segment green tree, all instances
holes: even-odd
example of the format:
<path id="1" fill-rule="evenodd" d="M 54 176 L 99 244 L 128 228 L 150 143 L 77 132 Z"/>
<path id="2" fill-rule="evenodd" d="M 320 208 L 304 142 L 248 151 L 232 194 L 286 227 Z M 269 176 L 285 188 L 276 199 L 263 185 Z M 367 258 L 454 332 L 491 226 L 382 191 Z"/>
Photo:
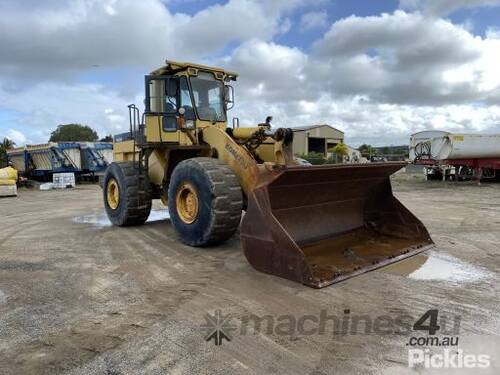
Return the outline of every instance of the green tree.
<path id="1" fill-rule="evenodd" d="M 370 145 L 366 144 L 362 144 L 358 149 L 361 153 L 363 157 L 369 157 L 374 154 L 376 153 L 374 148 Z"/>
<path id="2" fill-rule="evenodd" d="M 7 163 L 7 150 L 8 150 L 15 147 L 15 143 L 10 139 L 5 137 L 1 143 L 0 144 L 0 167 L 5 167 Z"/>
<path id="3" fill-rule="evenodd" d="M 346 144 L 342 143 L 340 143 L 329 149 L 328 148 L 328 152 L 331 153 L 336 154 L 328 158 L 326 163 L 329 164 L 335 164 L 339 162 L 343 162 L 344 158 L 344 157 L 349 156 L 349 150 Z"/>
<path id="4" fill-rule="evenodd" d="M 340 157 L 344 157 L 349 156 L 349 150 L 346 144 L 342 143 L 338 143 L 335 147 L 332 148 L 331 152 L 335 153 L 336 155 Z"/>
<path id="5" fill-rule="evenodd" d="M 95 130 L 94 130 L 88 126 L 79 124 L 67 124 L 63 125 L 58 125 L 57 129 L 51 133 L 51 136 L 48 142 L 80 141 L 94 142 L 98 140 L 98 136 Z"/>
<path id="6" fill-rule="evenodd" d="M 113 142 L 113 138 L 112 135 L 106 135 L 106 136 L 100 139 L 99 141 L 102 142 Z"/>

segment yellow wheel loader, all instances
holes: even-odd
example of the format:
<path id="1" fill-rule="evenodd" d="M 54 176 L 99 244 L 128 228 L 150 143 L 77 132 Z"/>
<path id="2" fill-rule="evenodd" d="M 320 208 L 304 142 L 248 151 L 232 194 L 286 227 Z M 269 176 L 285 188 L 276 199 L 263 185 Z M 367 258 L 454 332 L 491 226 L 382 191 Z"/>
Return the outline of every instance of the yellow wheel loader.
<path id="1" fill-rule="evenodd" d="M 404 163 L 385 163 L 313 166 L 301 165 L 294 159 L 292 147 L 293 131 L 286 128 L 271 129 L 269 121 L 254 127 L 239 127 L 239 121 L 233 120 L 232 126 L 228 126 L 227 112 L 234 104 L 234 90 L 230 83 L 238 78 L 236 73 L 203 65 L 166 61 L 166 65 L 145 76 L 145 111 L 141 116 L 136 105 L 129 105 L 130 131 L 114 137 L 114 162 L 108 168 L 102 181 L 105 209 L 112 223 L 119 226 L 141 225 L 146 221 L 150 212 L 152 199 L 161 199 L 168 207 L 172 225 L 180 240 L 186 244 L 199 247 L 215 245 L 229 239 L 241 225 L 240 237 L 244 254 L 252 266 L 260 271 L 300 282 L 311 287 L 320 288 L 408 257 L 431 247 L 433 243 L 424 225 L 393 196 L 389 176 L 403 167 Z"/>

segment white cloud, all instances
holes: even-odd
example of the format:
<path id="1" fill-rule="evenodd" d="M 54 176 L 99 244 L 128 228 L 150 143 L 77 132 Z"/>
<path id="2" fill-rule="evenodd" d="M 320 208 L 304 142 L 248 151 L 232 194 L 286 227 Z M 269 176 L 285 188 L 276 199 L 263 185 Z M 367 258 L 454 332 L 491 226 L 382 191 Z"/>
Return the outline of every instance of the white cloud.
<path id="1" fill-rule="evenodd" d="M 376 66 L 367 62 L 365 68 L 363 60 L 354 65 L 356 54 L 353 60 L 347 60 L 343 66 L 325 64 L 319 67 L 319 61 L 324 57 L 309 56 L 297 49 L 261 41 L 251 41 L 239 47 L 229 56 L 218 62 L 241 73 L 239 80 L 236 84 L 237 98 L 236 108 L 229 115 L 240 117 L 242 125 L 251 125 L 263 121 L 267 115 L 274 115 L 274 126 L 296 126 L 320 123 L 328 123 L 345 131 L 348 143 L 359 144 L 366 142 L 378 145 L 390 143 L 403 144 L 407 142 L 410 134 L 426 129 L 444 129 L 452 131 L 471 132 L 477 131 L 500 132 L 500 106 L 461 104 L 425 105 L 390 103 L 373 98 L 365 94 L 345 94 L 332 90 L 324 76 L 334 70 L 339 76 L 346 75 L 351 78 L 349 82 L 364 86 L 364 91 L 369 92 L 369 83 L 376 87 L 390 77 L 390 73 L 383 70 L 380 74 L 389 76 L 377 78 Z M 365 69 L 370 72 L 368 83 L 362 83 L 363 77 L 356 77 Z M 260 64 L 264 59 L 267 64 Z"/>
<path id="2" fill-rule="evenodd" d="M 361 96 L 340 99 L 325 94 L 314 100 L 309 101 L 301 100 L 274 102 L 268 106 L 265 100 L 257 100 L 246 102 L 239 101 L 233 115 L 240 117 L 241 123 L 246 125 L 262 122 L 267 115 L 274 115 L 274 126 L 296 126 L 327 123 L 344 131 L 346 135 L 346 142 L 353 145 L 367 143 L 379 146 L 390 144 L 407 144 L 410 134 L 427 129 L 436 129 L 459 132 L 477 132 L 500 133 L 500 106 L 449 105 L 437 107 L 388 104 L 373 102 Z"/>
<path id="3" fill-rule="evenodd" d="M 198 59 L 215 54 L 231 42 L 240 43 L 253 38 L 269 40 L 278 33 L 284 33 L 290 28 L 290 22 L 284 15 L 293 8 L 307 3 L 296 1 L 279 1 L 231 0 L 223 5 L 213 5 L 191 16 L 184 14 L 172 14 L 160 0 L 101 0 L 61 0 L 58 7 L 33 4 L 34 9 L 28 11 L 25 7 L 6 2 L 0 2 L 0 48 L 2 55 L 0 62 L 0 74 L 39 80 L 46 78 L 59 79 L 91 69 L 94 65 L 110 67 L 135 66 L 154 68 L 167 58 Z"/>
<path id="4" fill-rule="evenodd" d="M 418 9 L 429 15 L 442 16 L 450 14 L 457 10 L 467 8 L 469 9 L 481 7 L 490 7 L 500 5 L 500 0 L 400 0 L 400 6 L 402 9 L 411 10 Z"/>
<path id="5" fill-rule="evenodd" d="M 281 100 L 285 98 L 289 100 L 307 95 L 305 88 L 307 84 L 304 73 L 304 69 L 307 64 L 308 56 L 298 49 L 258 40 L 251 40 L 236 48 L 230 57 L 214 62 L 223 64 L 230 69 L 240 72 L 237 88 L 250 98 L 265 98 L 269 101 Z"/>
<path id="6" fill-rule="evenodd" d="M 129 0 L 67 0 L 40 2 L 27 0 L 15 3 L 0 2 L 0 50 L 0 109 L 14 112 L 16 126 L 0 124 L 0 129 L 17 131 L 31 142 L 45 142 L 57 124 L 73 122 L 85 123 L 97 128 L 100 136 L 126 131 L 128 127 L 127 103 L 141 104 L 143 99 L 142 74 L 161 64 L 166 57 L 224 66 L 241 74 L 236 86 L 236 107 L 229 115 L 240 116 L 242 124 L 251 125 L 263 121 L 267 115 L 273 115 L 275 126 L 295 126 L 327 122 L 345 131 L 348 141 L 354 143 L 404 143 L 412 132 L 430 128 L 441 128 L 458 131 L 500 131 L 500 76 L 497 72 L 500 59 L 500 41 L 498 30 L 492 27 L 482 39 L 465 27 L 435 16 L 428 17 L 421 1 L 415 0 L 412 9 L 423 9 L 412 13 L 401 11 L 369 17 L 349 17 L 335 22 L 308 53 L 301 49 L 279 44 L 276 40 L 290 29 L 293 9 L 316 2 L 292 1 L 234 0 L 207 8 L 193 15 L 173 14 L 158 0 L 133 1 Z M 320 10 L 303 14 L 299 27 L 323 26 L 326 13 Z M 115 82 L 114 71 L 125 72 L 120 77 L 123 82 Z"/>
<path id="7" fill-rule="evenodd" d="M 327 26 L 328 19 L 328 15 L 326 11 L 314 11 L 303 14 L 300 20 L 300 25 L 303 30 L 321 29 Z"/>
<path id="8" fill-rule="evenodd" d="M 117 93 L 102 85 L 89 84 L 42 83 L 32 87 L 28 90 L 21 91 L 13 95 L 0 89 L 0 98 L 1 108 L 7 108 L 18 113 L 17 123 L 21 125 L 7 134 L 17 143 L 24 143 L 28 137 L 30 141 L 38 143 L 45 142 L 49 139 L 51 131 L 55 129 L 58 124 L 75 123 L 87 124 L 98 129 L 99 135 L 113 134 L 128 131 L 128 118 L 127 105 L 132 102 L 141 103 L 142 93 L 136 97 L 123 98 Z M 25 138 L 21 137 L 22 133 L 26 134 Z"/>
<path id="9" fill-rule="evenodd" d="M 353 16 L 336 22 L 320 41 L 315 44 L 315 56 L 320 64 L 315 69 L 320 72 L 321 80 L 334 92 L 345 95 L 365 95 L 382 102 L 421 105 L 430 105 L 457 104 L 480 101 L 490 101 L 498 96 L 500 81 L 496 66 L 500 58 L 500 40 L 475 36 L 461 26 L 452 24 L 449 20 L 425 17 L 419 13 L 407 13 L 397 10 L 394 14 L 384 14 L 380 16 L 364 17 Z"/>
<path id="10" fill-rule="evenodd" d="M 27 139 L 25 135 L 21 132 L 17 130 L 13 129 L 8 129 L 7 134 L 7 138 L 11 139 L 16 145 L 23 145 L 25 144 Z"/>
<path id="11" fill-rule="evenodd" d="M 350 17 L 333 24 L 330 30 L 316 45 L 312 54 L 308 55 L 297 49 L 268 42 L 254 40 L 243 44 L 222 60 L 222 64 L 242 73 L 237 87 L 237 105 L 233 115 L 239 115 L 244 125 L 260 122 L 268 115 L 274 115 L 276 126 L 294 126 L 327 122 L 345 131 L 348 141 L 357 144 L 368 142 L 376 144 L 393 143 L 405 143 L 411 133 L 429 128 L 468 132 L 481 131 L 500 132 L 500 80 L 496 66 L 499 59 L 500 47 L 496 39 L 475 37 L 469 31 L 446 20 L 425 17 L 418 13 L 409 14 L 400 11 L 375 17 Z"/>
<path id="12" fill-rule="evenodd" d="M 489 27 L 486 31 L 486 38 L 489 39 L 500 39 L 500 28 L 496 27 Z"/>

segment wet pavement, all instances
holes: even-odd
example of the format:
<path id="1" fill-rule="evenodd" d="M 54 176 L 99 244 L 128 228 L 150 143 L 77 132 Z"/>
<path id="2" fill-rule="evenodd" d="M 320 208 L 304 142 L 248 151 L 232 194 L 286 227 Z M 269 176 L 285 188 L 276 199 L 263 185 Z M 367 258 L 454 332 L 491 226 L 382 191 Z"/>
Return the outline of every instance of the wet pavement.
<path id="1" fill-rule="evenodd" d="M 319 290 L 255 271 L 244 259 L 237 236 L 220 247 L 200 249 L 190 248 L 178 242 L 168 220 L 168 211 L 156 204 L 148 223 L 141 227 L 117 228 L 110 225 L 102 208 L 100 189 L 96 186 L 80 186 L 71 190 L 45 192 L 21 190 L 18 198 L 0 200 L 0 374 L 190 374 L 199 373 L 222 374 L 411 374 L 500 373 L 500 298 L 500 248 L 500 184 L 460 184 L 436 182 L 426 183 L 410 177 L 399 177 L 394 184 L 395 195 L 424 222 L 436 244 L 435 248 L 400 262 Z M 448 348 L 453 352 L 491 356 L 488 368 L 425 369 L 423 364 L 408 368 L 409 350 L 420 349 L 439 356 L 449 347 L 410 344 L 411 337 L 458 337 L 459 345 Z M 437 308 L 440 328 L 434 336 L 412 326 L 424 313 Z M 386 321 L 384 328 L 376 323 Z"/>
<path id="2" fill-rule="evenodd" d="M 112 224 L 103 210 L 98 209 L 97 212 L 92 214 L 73 217 L 72 222 L 80 224 L 90 224 L 98 228 L 104 228 L 112 226 Z M 146 223 L 156 222 L 155 221 L 169 220 L 170 216 L 167 208 L 158 209 L 152 209 Z"/>
<path id="3" fill-rule="evenodd" d="M 440 252 L 436 250 L 431 250 L 423 254 L 419 254 L 410 258 L 406 261 L 387 266 L 382 271 L 408 277 L 417 280 L 431 280 L 455 283 L 460 284 L 474 283 L 482 280 L 495 278 L 495 274 L 482 267 L 478 267 L 460 260 L 444 252 Z"/>

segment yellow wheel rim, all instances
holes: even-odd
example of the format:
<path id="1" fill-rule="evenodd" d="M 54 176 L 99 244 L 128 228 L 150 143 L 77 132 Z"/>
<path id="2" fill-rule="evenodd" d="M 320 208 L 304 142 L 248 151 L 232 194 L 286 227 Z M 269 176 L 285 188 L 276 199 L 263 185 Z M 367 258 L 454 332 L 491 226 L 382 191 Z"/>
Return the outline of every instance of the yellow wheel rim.
<path id="1" fill-rule="evenodd" d="M 198 210 L 199 204 L 197 192 L 193 185 L 189 183 L 184 183 L 179 186 L 176 195 L 176 206 L 177 212 L 179 217 L 184 223 L 189 224 L 193 223 L 196 219 L 198 214 Z"/>
<path id="2" fill-rule="evenodd" d="M 108 204 L 111 209 L 115 210 L 118 208 L 120 201 L 120 194 L 119 187 L 117 181 L 113 178 L 109 180 L 107 187 L 107 200 Z"/>

